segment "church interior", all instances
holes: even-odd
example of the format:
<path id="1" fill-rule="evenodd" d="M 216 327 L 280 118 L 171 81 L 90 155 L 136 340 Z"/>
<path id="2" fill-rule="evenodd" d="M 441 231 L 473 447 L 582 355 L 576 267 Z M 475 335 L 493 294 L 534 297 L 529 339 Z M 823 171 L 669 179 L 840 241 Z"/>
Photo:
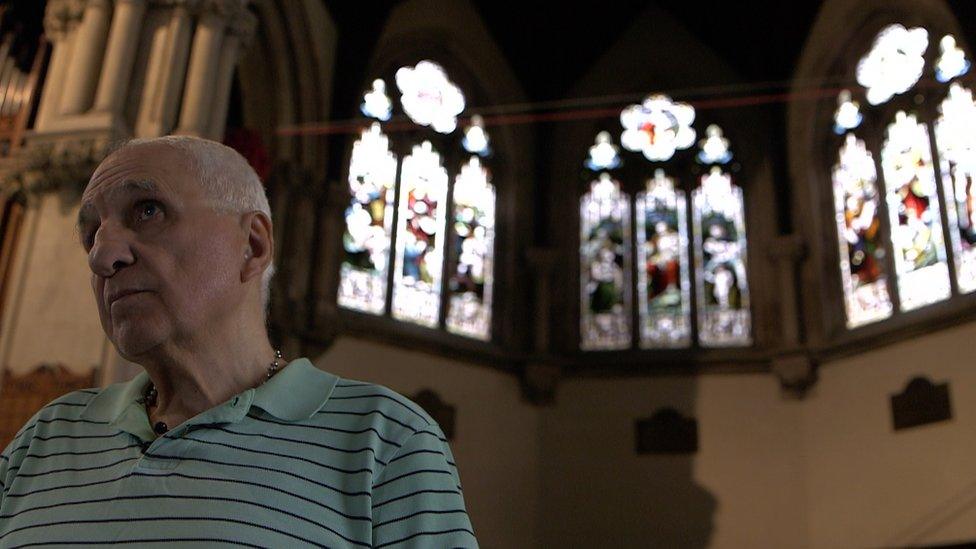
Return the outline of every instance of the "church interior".
<path id="1" fill-rule="evenodd" d="M 98 162 L 123 139 L 179 134 L 219 140 L 239 151 L 262 177 L 274 215 L 275 267 L 268 330 L 283 352 L 343 377 L 382 384 L 416 401 L 441 424 L 456 458 L 471 521 L 482 547 L 639 547 L 788 548 L 963 547 L 976 538 L 976 369 L 969 353 L 976 338 L 976 87 L 976 5 L 965 0 L 639 1 L 513 4 L 475 0 L 5 0 L 0 6 L 0 448 L 44 404 L 68 391 L 126 381 L 141 370 L 118 354 L 101 329 L 75 227 L 81 193 Z"/>

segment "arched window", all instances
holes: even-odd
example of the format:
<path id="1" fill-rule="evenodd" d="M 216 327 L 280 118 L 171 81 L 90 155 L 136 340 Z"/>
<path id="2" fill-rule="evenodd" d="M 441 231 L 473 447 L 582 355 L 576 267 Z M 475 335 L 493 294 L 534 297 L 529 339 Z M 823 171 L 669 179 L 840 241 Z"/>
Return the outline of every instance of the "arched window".
<path id="1" fill-rule="evenodd" d="M 733 165 L 728 141 L 717 124 L 708 126 L 696 154 L 682 153 L 696 143 L 694 107 L 656 94 L 623 110 L 620 119 L 624 129 L 620 139 L 628 158 L 622 158 L 609 132 L 599 132 L 585 165 L 594 176 L 580 203 L 580 347 L 585 350 L 660 349 L 743 346 L 752 344 L 746 253 L 746 231 L 742 190 L 733 181 L 738 166 Z"/>
<path id="2" fill-rule="evenodd" d="M 389 315 L 398 320 L 486 341 L 491 339 L 492 286 L 495 198 L 488 159 L 491 151 L 482 118 L 472 115 L 463 132 L 458 129 L 458 118 L 465 110 L 465 97 L 439 64 L 421 60 L 416 66 L 399 68 L 394 76 L 397 103 L 405 116 L 394 116 L 395 104 L 383 79 L 375 80 L 360 109 L 373 120 L 353 145 L 348 174 L 350 201 L 346 210 L 338 302 L 341 307 L 375 315 Z"/>
<path id="3" fill-rule="evenodd" d="M 857 64 L 855 74 L 859 87 L 840 91 L 834 122 L 835 133 L 839 136 L 832 177 L 842 285 L 844 293 L 847 328 L 856 328 L 976 290 L 976 207 L 976 190 L 972 185 L 976 167 L 976 138 L 973 134 L 976 110 L 971 91 L 960 80 L 969 70 L 969 62 L 952 35 L 944 35 L 933 45 L 928 30 L 893 24 L 882 29 Z"/>

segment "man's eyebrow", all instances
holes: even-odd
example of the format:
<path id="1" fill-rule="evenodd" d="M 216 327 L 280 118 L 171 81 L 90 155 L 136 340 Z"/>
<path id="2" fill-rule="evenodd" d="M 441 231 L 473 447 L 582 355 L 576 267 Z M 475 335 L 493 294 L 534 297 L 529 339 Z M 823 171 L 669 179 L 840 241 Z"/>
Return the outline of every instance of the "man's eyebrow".
<path id="1" fill-rule="evenodd" d="M 126 194 L 135 191 L 141 191 L 156 194 L 160 192 L 158 187 L 152 180 L 146 179 L 140 180 L 128 180 L 118 186 L 111 188 L 104 192 L 106 195 L 113 196 L 119 194 Z M 88 200 L 83 203 L 79 211 L 76 225 L 76 229 L 79 234 L 89 225 L 94 222 L 96 215 L 91 200 Z"/>

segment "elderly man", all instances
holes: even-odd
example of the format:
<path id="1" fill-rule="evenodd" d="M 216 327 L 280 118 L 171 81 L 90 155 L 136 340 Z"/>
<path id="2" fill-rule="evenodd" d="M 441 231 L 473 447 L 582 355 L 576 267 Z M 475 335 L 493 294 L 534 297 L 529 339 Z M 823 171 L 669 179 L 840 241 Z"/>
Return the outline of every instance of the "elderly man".
<path id="1" fill-rule="evenodd" d="M 421 408 L 384 387 L 342 379 L 318 369 L 303 357 L 286 362 L 268 341 L 265 316 L 274 247 L 270 211 L 261 183 L 241 155 L 220 144 L 189 136 L 129 141 L 100 164 L 84 192 L 78 221 L 81 240 L 88 257 L 93 291 L 103 329 L 122 357 L 145 368 L 135 379 L 102 389 L 73 392 L 51 403 L 32 418 L 0 456 L 0 547 L 169 542 L 187 546 L 240 545 L 255 547 L 326 546 L 398 546 L 469 547 L 477 545 L 464 506 L 457 470 L 440 428 Z"/>

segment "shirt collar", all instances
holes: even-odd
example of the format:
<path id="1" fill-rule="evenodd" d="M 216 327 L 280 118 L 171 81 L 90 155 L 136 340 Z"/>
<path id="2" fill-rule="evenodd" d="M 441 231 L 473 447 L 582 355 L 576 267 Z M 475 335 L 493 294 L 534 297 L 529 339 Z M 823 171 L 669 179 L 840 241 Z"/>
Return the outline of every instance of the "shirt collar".
<path id="1" fill-rule="evenodd" d="M 282 420 L 292 422 L 308 419 L 324 406 L 331 394 L 339 378 L 314 366 L 307 358 L 301 357 L 290 362 L 268 381 L 256 389 L 249 389 L 241 394 L 251 404 Z M 82 418 L 101 422 L 118 423 L 124 414 L 135 405 L 144 411 L 141 400 L 150 381 L 147 373 L 143 371 L 129 381 L 108 386 L 92 399 L 82 412 Z"/>

